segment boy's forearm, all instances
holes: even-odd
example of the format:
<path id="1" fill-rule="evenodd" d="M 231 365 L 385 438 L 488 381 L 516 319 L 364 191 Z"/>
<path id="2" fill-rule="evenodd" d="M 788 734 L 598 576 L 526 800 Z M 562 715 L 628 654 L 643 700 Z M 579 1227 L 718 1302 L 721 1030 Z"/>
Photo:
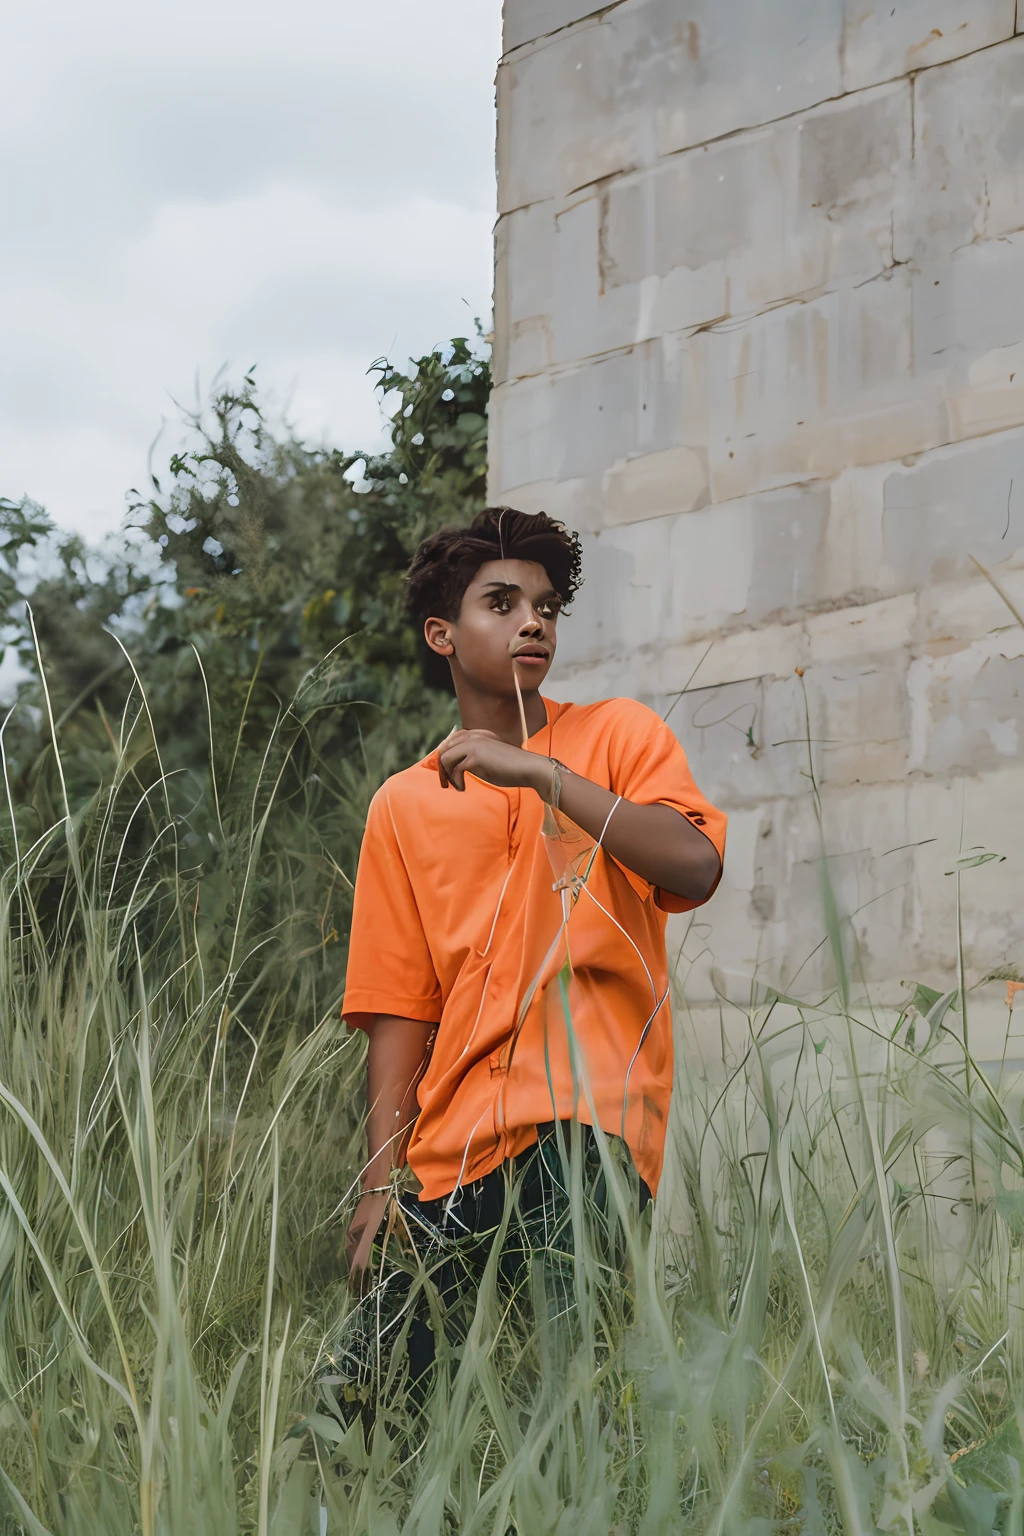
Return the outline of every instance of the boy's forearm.
<path id="1" fill-rule="evenodd" d="M 379 1015 L 369 1026 L 367 1089 L 368 1104 L 367 1127 L 368 1157 L 362 1178 L 363 1190 L 380 1189 L 388 1184 L 392 1168 L 403 1165 L 410 1134 L 418 1112 L 416 1089 L 429 1057 L 429 1049 L 436 1026 L 407 1018 Z"/>
<path id="2" fill-rule="evenodd" d="M 559 807 L 567 817 L 596 839 L 604 831 L 602 846 L 608 853 L 633 872 L 657 886 L 687 900 L 700 901 L 708 896 L 719 874 L 721 862 L 713 843 L 678 811 L 665 804 L 639 805 L 622 798 L 617 805 L 614 792 L 568 770 L 560 772 Z M 551 800 L 553 777 L 549 758 L 540 758 L 535 788 L 544 800 Z"/>

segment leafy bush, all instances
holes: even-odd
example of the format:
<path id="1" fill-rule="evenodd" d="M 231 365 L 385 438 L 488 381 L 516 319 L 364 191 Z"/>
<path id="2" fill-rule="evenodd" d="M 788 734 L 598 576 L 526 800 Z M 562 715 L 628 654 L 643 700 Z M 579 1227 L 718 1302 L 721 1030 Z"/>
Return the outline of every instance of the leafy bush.
<path id="1" fill-rule="evenodd" d="M 232 897 L 269 784 L 277 784 L 279 813 L 261 832 L 261 857 L 248 892 L 266 932 L 282 926 L 297 951 L 320 953 L 318 995 L 341 993 L 352 878 L 366 807 L 382 778 L 428 751 L 455 723 L 454 700 L 422 679 L 417 639 L 403 615 L 403 573 L 416 542 L 439 525 L 468 520 L 485 502 L 488 365 L 463 339 L 420 359 L 407 375 L 382 360 L 373 367 L 391 418 L 391 448 L 381 455 L 345 454 L 274 439 L 263 422 L 252 375 L 216 396 L 208 413 L 189 422 L 191 444 L 171 458 L 169 481 L 153 476 L 152 496 L 133 505 L 129 530 L 100 551 L 56 531 L 38 507 L 0 503 L 0 599 L 24 676 L 5 736 L 11 803 L 23 844 L 55 824 L 66 797 L 74 814 L 92 815 L 116 760 L 152 795 L 128 827 L 121 879 L 143 858 L 156 794 L 179 820 L 179 867 L 202 873 L 196 920 L 208 955 L 232 932 Z M 138 704 L 145 689 L 146 710 L 127 728 L 124 709 Z M 54 771 L 53 725 L 61 739 L 61 776 Z M 42 696 L 39 662 L 45 667 L 50 704 Z M 0 848 L 11 849 L 0 826 Z"/>

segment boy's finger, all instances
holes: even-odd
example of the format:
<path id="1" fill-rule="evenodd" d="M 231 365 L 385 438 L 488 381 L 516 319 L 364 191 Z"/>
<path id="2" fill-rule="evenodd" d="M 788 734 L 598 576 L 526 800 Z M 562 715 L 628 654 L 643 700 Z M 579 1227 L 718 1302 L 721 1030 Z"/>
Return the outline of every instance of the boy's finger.
<path id="1" fill-rule="evenodd" d="M 443 748 L 438 755 L 438 769 L 442 788 L 454 783 L 454 772 L 459 759 L 458 743 L 454 737 L 444 743 Z"/>
<path id="2" fill-rule="evenodd" d="M 471 750 L 468 744 L 464 746 L 448 743 L 444 755 L 439 757 L 439 766 L 443 771 L 449 783 L 458 790 L 464 789 L 464 777 L 465 761 L 470 755 Z"/>
<path id="3" fill-rule="evenodd" d="M 370 1245 L 366 1244 L 364 1240 L 354 1254 L 350 1263 L 349 1274 L 350 1279 L 357 1290 L 361 1293 L 365 1285 L 370 1259 Z"/>
<path id="4" fill-rule="evenodd" d="M 450 785 L 458 791 L 465 791 L 465 781 L 464 777 L 466 764 L 464 755 L 456 754 L 454 760 L 450 760 L 446 768 L 446 772 Z"/>
<path id="5" fill-rule="evenodd" d="M 356 1229 L 349 1229 L 345 1240 L 343 1249 L 345 1261 L 350 1273 L 354 1272 L 356 1255 L 358 1251 L 364 1228 L 360 1227 Z"/>

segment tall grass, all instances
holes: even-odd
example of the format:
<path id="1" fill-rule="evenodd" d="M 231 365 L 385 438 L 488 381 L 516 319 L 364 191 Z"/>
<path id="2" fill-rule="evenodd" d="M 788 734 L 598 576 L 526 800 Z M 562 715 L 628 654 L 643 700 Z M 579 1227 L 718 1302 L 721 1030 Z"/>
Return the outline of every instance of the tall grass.
<path id="1" fill-rule="evenodd" d="M 357 1165 L 359 1051 L 344 1033 L 332 996 L 317 1013 L 310 957 L 293 947 L 294 926 L 254 933 L 252 915 L 283 752 L 272 742 L 243 802 L 210 813 L 233 854 L 220 860 L 214 912 L 201 910 L 202 874 L 188 869 L 188 817 L 178 809 L 179 789 L 163 771 L 141 690 L 134 689 L 112 740 L 111 775 L 92 800 L 23 847 L 18 804 L 8 803 L 11 858 L 0 879 L 0 1190 L 0 1479 L 15 1527 L 28 1531 L 187 1532 L 296 1529 L 280 1511 L 297 1507 L 309 1470 L 287 1474 L 286 1430 L 323 1342 L 322 1328 L 343 1303 L 332 1220 Z"/>
<path id="2" fill-rule="evenodd" d="M 680 1072 L 666 1182 L 653 1213 L 635 1219 L 614 1158 L 606 1168 L 628 1258 L 625 1285 L 606 1269 L 574 1183 L 576 1313 L 558 1321 L 526 1297 L 512 1307 L 489 1267 L 467 1343 L 423 1403 L 407 1390 L 400 1367 L 383 1382 L 371 1433 L 334 1412 L 330 1372 L 353 1305 L 340 1270 L 340 1242 L 361 1155 L 362 1046 L 344 1033 L 313 947 L 295 943 L 296 927 L 254 928 L 252 893 L 280 871 L 266 868 L 275 818 L 296 815 L 279 797 L 279 746 L 271 743 L 243 801 L 223 783 L 211 816 L 238 852 L 216 892 L 223 920 L 214 940 L 202 925 L 202 871 L 191 867 L 178 789 L 160 767 L 139 690 L 115 732 L 102 792 L 25 843 L 18 805 L 8 805 L 8 859 L 0 877 L 0 1498 L 9 1532 L 169 1536 L 240 1532 L 505 1536 L 701 1533 L 1019 1530 L 1024 1519 L 1018 1418 L 1024 1398 L 1021 1249 L 1024 1226 L 1024 1150 L 1017 1098 L 970 1063 L 963 1037 L 964 995 L 925 993 L 897 1020 L 878 1017 L 844 984 L 813 1006 L 766 991 L 750 997 L 744 1048 L 707 1079 Z"/>

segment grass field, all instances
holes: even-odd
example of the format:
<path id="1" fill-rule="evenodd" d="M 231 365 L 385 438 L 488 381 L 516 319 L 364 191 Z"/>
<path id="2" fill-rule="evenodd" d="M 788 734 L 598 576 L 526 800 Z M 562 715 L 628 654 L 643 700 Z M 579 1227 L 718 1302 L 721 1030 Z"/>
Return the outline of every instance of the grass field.
<path id="1" fill-rule="evenodd" d="M 237 849 L 215 940 L 202 927 L 202 873 L 189 865 L 168 779 L 155 769 L 140 695 L 134 695 L 97 794 L 28 840 L 8 834 L 0 888 L 0 1496 L 7 1531 L 58 1536 L 223 1536 L 235 1532 L 523 1536 L 686 1533 L 1020 1531 L 1022 1522 L 1024 1140 L 1015 1088 L 978 1070 L 963 1046 L 964 996 L 924 991 L 897 1021 L 850 995 L 836 915 L 820 917 L 834 936 L 839 981 L 814 1007 L 768 993 L 751 998 L 746 1046 L 714 1085 L 696 1080 L 680 1092 L 666 1190 L 652 1218 L 623 1219 L 629 1262 L 625 1289 L 605 1272 L 583 1219 L 576 1234 L 577 1316 L 559 1330 L 507 1306 L 490 1277 L 459 1367 L 419 1406 L 397 1378 L 385 1386 L 372 1434 L 338 1424 L 321 1387 L 352 1305 L 338 1257 L 360 1159 L 361 1041 L 345 1034 L 315 946 L 299 946 L 292 926 L 253 928 L 251 894 L 277 871 L 266 866 L 275 818 L 297 815 L 275 797 L 273 772 L 232 809 L 223 790 L 216 814 L 233 821 Z"/>

